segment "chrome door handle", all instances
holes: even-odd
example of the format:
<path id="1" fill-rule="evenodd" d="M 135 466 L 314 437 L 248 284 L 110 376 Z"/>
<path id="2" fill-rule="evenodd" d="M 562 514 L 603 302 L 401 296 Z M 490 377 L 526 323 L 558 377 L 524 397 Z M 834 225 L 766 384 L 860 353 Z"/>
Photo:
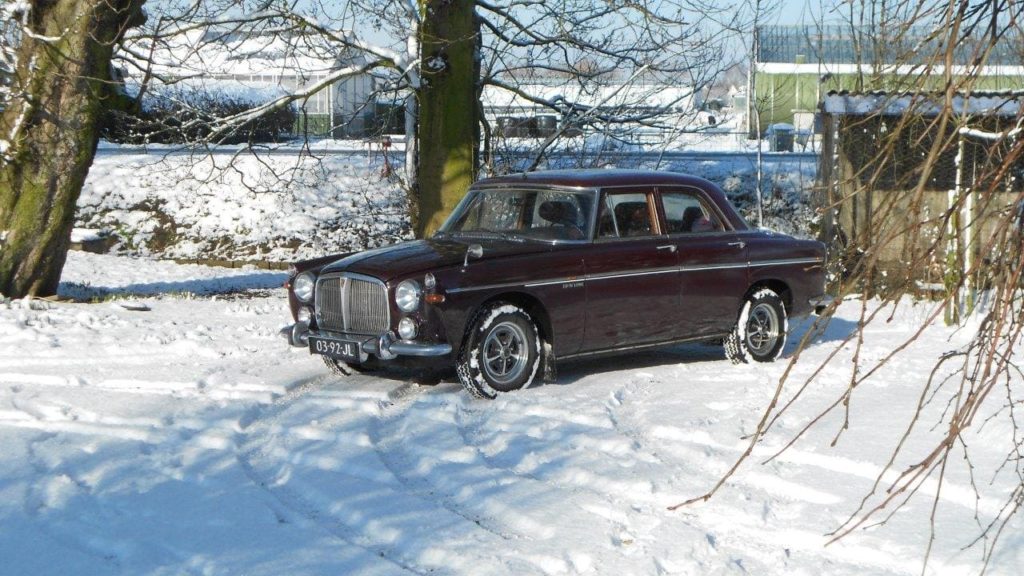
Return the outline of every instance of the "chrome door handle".
<path id="1" fill-rule="evenodd" d="M 729 246 L 733 246 L 738 248 L 742 250 L 746 247 L 746 243 L 742 241 L 738 241 L 736 242 L 732 242 L 728 243 Z"/>
<path id="2" fill-rule="evenodd" d="M 668 250 L 673 253 L 677 251 L 677 246 L 675 245 L 662 245 L 664 246 L 659 246 L 658 245 L 657 250 Z"/>

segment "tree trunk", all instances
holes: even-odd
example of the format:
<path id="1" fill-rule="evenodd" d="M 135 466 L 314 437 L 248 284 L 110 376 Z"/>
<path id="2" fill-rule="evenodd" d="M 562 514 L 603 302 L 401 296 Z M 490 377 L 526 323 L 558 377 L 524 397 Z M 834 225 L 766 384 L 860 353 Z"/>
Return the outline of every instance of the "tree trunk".
<path id="1" fill-rule="evenodd" d="M 478 136 L 478 70 L 477 54 L 479 27 L 472 0 L 420 0 L 423 19 L 420 36 L 421 64 L 421 86 L 419 91 L 418 170 L 419 209 L 415 224 L 416 236 L 421 237 L 429 235 L 441 225 L 475 179 L 477 168 Z"/>
<path id="2" fill-rule="evenodd" d="M 113 48 L 128 27 L 142 23 L 141 0 L 32 0 L 28 6 L 27 31 L 22 34 L 9 106 L 0 118 L 0 294 L 16 298 L 32 295 L 44 296 L 55 294 L 67 252 L 78 198 L 92 162 L 98 140 L 99 117 L 105 100 L 111 96 L 110 65 Z"/>

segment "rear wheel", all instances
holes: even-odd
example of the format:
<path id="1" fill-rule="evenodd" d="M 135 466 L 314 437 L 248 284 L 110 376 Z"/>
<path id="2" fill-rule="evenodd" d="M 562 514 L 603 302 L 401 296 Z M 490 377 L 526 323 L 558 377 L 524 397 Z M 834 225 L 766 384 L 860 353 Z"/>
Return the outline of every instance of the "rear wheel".
<path id="1" fill-rule="evenodd" d="M 511 304 L 499 303 L 481 310 L 475 317 L 464 340 L 457 364 L 457 371 L 460 382 L 466 390 L 476 397 L 493 399 L 499 393 L 512 391 L 531 385 L 537 376 L 541 356 L 539 333 L 533 320 L 524 310 Z"/>
<path id="2" fill-rule="evenodd" d="M 736 364 L 750 360 L 758 362 L 771 362 L 778 358 L 785 344 L 788 330 L 786 312 L 781 298 L 774 290 L 763 288 L 754 292 L 745 299 L 736 325 L 724 342 L 726 356 Z"/>

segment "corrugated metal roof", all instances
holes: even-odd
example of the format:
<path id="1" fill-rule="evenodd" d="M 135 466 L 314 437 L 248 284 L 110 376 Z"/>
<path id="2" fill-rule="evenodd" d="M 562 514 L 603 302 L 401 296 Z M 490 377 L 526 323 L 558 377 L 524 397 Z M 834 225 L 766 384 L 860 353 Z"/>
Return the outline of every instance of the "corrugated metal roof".
<path id="1" fill-rule="evenodd" d="M 823 108 L 826 113 L 836 115 L 885 115 L 892 116 L 910 113 L 925 116 L 934 116 L 940 114 L 947 104 L 945 93 L 938 92 L 911 92 L 893 93 L 882 91 L 863 92 L 833 91 L 823 97 Z M 1024 90 L 1001 90 L 999 91 L 976 91 L 954 95 L 950 104 L 954 113 L 959 115 L 982 116 L 1016 116 L 1020 112 L 1024 96 Z"/>

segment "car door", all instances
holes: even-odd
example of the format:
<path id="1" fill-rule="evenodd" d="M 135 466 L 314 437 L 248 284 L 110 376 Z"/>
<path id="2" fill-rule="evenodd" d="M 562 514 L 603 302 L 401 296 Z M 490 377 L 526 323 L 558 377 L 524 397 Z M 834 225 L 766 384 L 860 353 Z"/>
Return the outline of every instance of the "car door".
<path id="1" fill-rule="evenodd" d="M 602 191 L 599 203 L 596 235 L 590 254 L 585 258 L 587 306 L 584 350 L 598 350 L 624 347 L 669 339 L 675 329 L 673 325 L 679 302 L 678 273 L 675 246 L 661 233 L 654 189 L 649 188 L 618 188 Z"/>
<path id="2" fill-rule="evenodd" d="M 678 248 L 680 304 L 678 327 L 680 338 L 718 335 L 727 332 L 736 322 L 740 304 L 748 286 L 748 268 L 746 245 L 700 189 L 692 187 L 663 187 L 658 190 L 664 216 L 667 238 L 665 242 Z"/>

